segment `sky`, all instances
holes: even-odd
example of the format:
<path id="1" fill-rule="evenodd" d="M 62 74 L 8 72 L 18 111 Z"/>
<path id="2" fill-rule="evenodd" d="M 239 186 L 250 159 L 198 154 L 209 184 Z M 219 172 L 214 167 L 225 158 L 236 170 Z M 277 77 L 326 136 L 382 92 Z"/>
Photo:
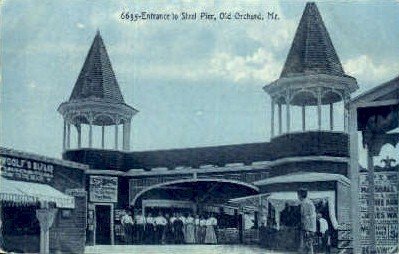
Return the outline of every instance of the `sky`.
<path id="1" fill-rule="evenodd" d="M 1 9 L 1 50 L 0 145 L 7 147 L 57 158 L 61 158 L 63 121 L 57 110 L 58 106 L 69 98 L 97 29 L 101 32 L 125 101 L 140 112 L 132 120 L 132 150 L 136 151 L 261 142 L 270 141 L 270 98 L 261 88 L 279 77 L 305 5 L 305 1 L 275 1 L 267 0 L 245 1 L 171 1 L 45 0 L 4 0 Z M 354 96 L 399 75 L 399 2 L 386 0 L 382 1 L 356 1 L 348 2 L 316 1 L 333 43 L 346 73 L 356 78 L 360 88 Z M 275 21 L 159 21 L 129 22 L 120 18 L 122 12 L 138 12 L 142 11 L 166 13 L 195 12 L 276 12 L 281 19 Z M 343 128 L 342 105 L 336 109 L 336 128 Z M 398 148 L 383 147 L 382 155 L 399 156 Z M 293 130 L 300 130 L 299 115 L 293 112 Z M 107 147 L 112 143 L 113 129 L 106 129 Z M 316 122 L 312 114 L 308 114 L 309 128 L 316 128 Z M 95 144 L 99 144 L 99 128 L 95 133 Z M 360 160 L 364 162 L 364 152 L 360 152 Z M 323 126 L 327 128 L 327 121 L 323 121 Z"/>

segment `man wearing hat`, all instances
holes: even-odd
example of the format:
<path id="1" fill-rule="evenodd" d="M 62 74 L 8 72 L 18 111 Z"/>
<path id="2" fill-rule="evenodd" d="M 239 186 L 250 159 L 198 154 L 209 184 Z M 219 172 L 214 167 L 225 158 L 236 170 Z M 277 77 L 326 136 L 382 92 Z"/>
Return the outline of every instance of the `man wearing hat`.
<path id="1" fill-rule="evenodd" d="M 300 201 L 301 223 L 301 228 L 300 233 L 301 239 L 299 251 L 301 253 L 305 253 L 312 254 L 314 253 L 313 249 L 313 245 L 316 229 L 316 210 L 314 205 L 312 201 L 308 197 L 308 191 L 305 189 L 299 189 L 297 193 L 298 197 Z"/>

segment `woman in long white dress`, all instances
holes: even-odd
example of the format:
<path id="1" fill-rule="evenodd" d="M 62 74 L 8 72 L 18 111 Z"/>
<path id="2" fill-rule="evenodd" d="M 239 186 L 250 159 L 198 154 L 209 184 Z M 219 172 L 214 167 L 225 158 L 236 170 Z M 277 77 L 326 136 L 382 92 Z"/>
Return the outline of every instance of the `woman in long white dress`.
<path id="1" fill-rule="evenodd" d="M 217 219 L 211 215 L 210 216 L 206 222 L 206 231 L 204 244 L 215 244 L 217 243 L 217 239 L 215 231 L 215 227 L 217 226 Z"/>
<path id="2" fill-rule="evenodd" d="M 186 220 L 185 229 L 186 229 L 185 240 L 187 244 L 191 244 L 195 243 L 195 230 L 194 219 L 191 214 L 187 216 Z"/>
<path id="3" fill-rule="evenodd" d="M 200 225 L 199 228 L 199 234 L 198 243 L 203 244 L 205 239 L 206 231 L 206 225 L 207 219 L 203 216 L 201 214 L 199 225 Z"/>

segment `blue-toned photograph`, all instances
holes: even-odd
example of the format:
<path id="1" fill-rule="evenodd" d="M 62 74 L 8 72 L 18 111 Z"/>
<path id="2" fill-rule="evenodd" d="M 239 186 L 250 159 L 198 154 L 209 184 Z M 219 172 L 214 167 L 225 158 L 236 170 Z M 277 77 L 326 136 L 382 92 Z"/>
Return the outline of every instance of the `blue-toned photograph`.
<path id="1" fill-rule="evenodd" d="M 55 253 L 230 254 L 292 253 L 309 254 L 399 254 L 399 1 L 259 0 L 248 1 L 208 0 L 114 0 L 1 0 L 0 50 L 0 253 Z"/>

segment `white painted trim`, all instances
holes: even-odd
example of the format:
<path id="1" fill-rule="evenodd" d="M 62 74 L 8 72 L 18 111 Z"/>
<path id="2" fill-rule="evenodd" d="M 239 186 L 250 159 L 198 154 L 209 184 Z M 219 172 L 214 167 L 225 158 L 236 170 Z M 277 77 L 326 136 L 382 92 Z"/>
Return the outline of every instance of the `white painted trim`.
<path id="1" fill-rule="evenodd" d="M 350 180 L 344 176 L 339 174 L 320 173 L 314 172 L 302 172 L 300 173 L 295 173 L 272 177 L 254 182 L 253 184 L 257 186 L 262 186 L 278 184 L 291 183 L 300 183 L 321 182 L 340 182 L 346 185 L 350 185 Z"/>
<path id="2" fill-rule="evenodd" d="M 129 177 L 148 176 L 155 176 L 178 175 L 189 175 L 205 173 L 213 173 L 236 172 L 244 172 L 256 173 L 263 170 L 271 167 L 280 165 L 286 163 L 298 162 L 317 161 L 326 161 L 342 163 L 348 163 L 350 158 L 344 157 L 322 156 L 299 156 L 297 157 L 291 157 L 283 158 L 272 161 L 264 161 L 259 165 L 260 162 L 253 162 L 253 164 L 248 166 L 220 167 L 213 168 L 207 169 L 180 169 L 161 171 L 146 171 L 138 169 L 134 172 L 126 172 L 114 170 L 89 169 L 85 171 L 85 174 L 90 175 L 96 174 L 101 175 L 106 175 L 125 176 Z"/>
<path id="3" fill-rule="evenodd" d="M 138 176 L 153 176 L 176 175 L 187 175 L 197 173 L 197 174 L 206 173 L 241 172 L 248 172 L 255 173 L 271 167 L 280 165 L 286 163 L 296 162 L 319 161 L 326 161 L 342 163 L 349 163 L 349 158 L 345 157 L 323 156 L 298 156 L 296 157 L 288 157 L 279 159 L 272 161 L 266 161 L 261 163 L 264 165 L 258 165 L 254 164 L 246 166 L 234 167 L 218 167 L 210 169 L 179 169 L 163 171 L 141 171 L 137 170 L 136 172 L 123 172 L 119 175 L 135 177 Z M 87 174 L 96 173 L 101 174 L 102 170 L 89 170 Z"/>

